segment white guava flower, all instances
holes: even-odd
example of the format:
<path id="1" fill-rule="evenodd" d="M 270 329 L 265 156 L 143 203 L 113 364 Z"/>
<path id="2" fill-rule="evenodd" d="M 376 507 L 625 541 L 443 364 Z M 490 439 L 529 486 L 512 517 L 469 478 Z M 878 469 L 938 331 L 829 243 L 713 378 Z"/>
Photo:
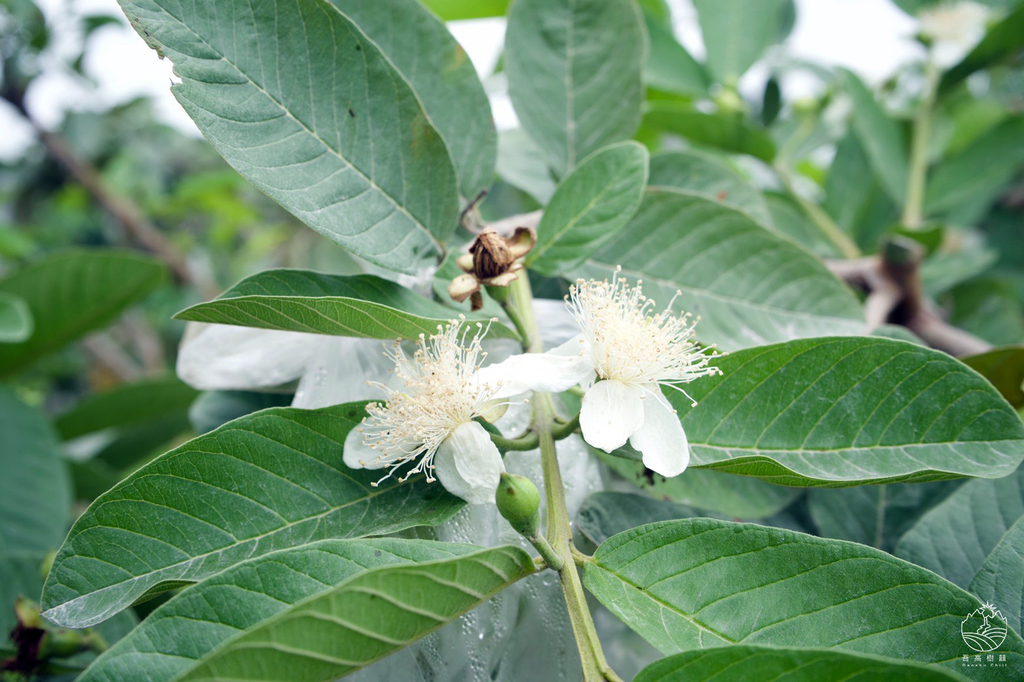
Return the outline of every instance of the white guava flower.
<path id="1" fill-rule="evenodd" d="M 642 454 L 645 466 L 666 477 L 677 476 L 689 463 L 688 441 L 674 409 L 662 393 L 663 385 L 690 396 L 678 385 L 722 372 L 708 363 L 717 356 L 712 349 L 702 349 L 693 341 L 696 322 L 689 314 L 673 314 L 671 301 L 665 311 L 651 315 L 654 302 L 643 295 L 640 280 L 633 288 L 615 272 L 612 281 L 579 280 L 571 289 L 566 302 L 582 333 L 548 353 L 519 355 L 481 370 L 482 381 L 503 384 L 496 397 L 510 396 L 529 390 L 559 393 L 581 383 L 585 391 L 580 416 L 581 431 L 586 442 L 609 453 L 628 442 Z"/>
<path id="2" fill-rule="evenodd" d="M 469 326 L 461 319 L 438 329 L 438 333 L 427 337 L 422 334 L 412 356 L 407 356 L 398 341 L 386 354 L 393 362 L 400 385 L 393 387 L 375 381 L 371 385 L 386 395 L 385 403 L 372 403 L 366 407 L 368 415 L 346 441 L 343 458 L 349 468 L 389 469 L 382 481 L 407 464 L 403 479 L 422 471 L 430 482 L 438 478 L 447 490 L 472 504 L 493 502 L 501 473 L 505 470 L 501 456 L 483 426 L 474 420 L 481 417 L 492 420 L 500 415 L 507 402 L 493 399 L 501 385 L 482 382 L 477 372 L 486 355 L 480 344 L 488 329 L 477 322 L 475 335 L 467 341 Z"/>
<path id="3" fill-rule="evenodd" d="M 948 67 L 960 61 L 984 36 L 987 22 L 992 14 L 992 10 L 976 2 L 963 0 L 948 2 L 939 2 L 924 7 L 917 13 L 920 24 L 920 33 L 931 42 L 935 60 L 941 67 Z"/>

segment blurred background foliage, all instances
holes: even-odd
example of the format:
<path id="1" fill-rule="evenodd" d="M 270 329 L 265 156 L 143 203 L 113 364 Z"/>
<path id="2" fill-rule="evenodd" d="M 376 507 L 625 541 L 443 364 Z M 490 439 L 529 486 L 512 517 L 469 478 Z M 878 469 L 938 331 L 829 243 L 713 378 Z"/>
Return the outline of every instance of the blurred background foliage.
<path id="1" fill-rule="evenodd" d="M 0 98 L 34 130 L 34 141 L 17 157 L 0 163 L 0 506 L 0 656 L 13 656 L 14 598 L 38 595 L 47 552 L 59 545 L 72 518 L 95 497 L 157 454 L 234 416 L 288 400 L 280 395 L 200 394 L 174 377 L 173 366 L 184 324 L 171 318 L 179 309 L 214 296 L 247 274 L 274 267 L 301 267 L 347 274 L 366 267 L 300 223 L 236 174 L 207 143 L 156 120 L 151 100 L 141 98 L 101 111 L 70 111 L 55 128 L 41 125 L 26 104 L 26 95 L 46 69 L 61 69 L 91 88 L 83 63 L 93 32 L 123 16 L 71 15 L 82 50 L 54 63 L 52 26 L 32 0 L 1 0 L 0 10 Z M 711 195 L 822 258 L 864 297 L 870 322 L 882 333 L 929 344 L 963 358 L 988 377 L 1019 410 L 1024 401 L 1024 4 L 992 1 L 981 41 L 949 65 L 920 60 L 872 89 L 854 73 L 788 57 L 784 45 L 797 17 L 792 0 L 693 0 L 708 55 L 698 61 L 675 38 L 670 8 L 662 0 L 641 0 L 649 40 L 644 116 L 636 137 L 652 150 L 651 181 Z M 893 549 L 904 531 L 962 484 L 897 485 L 802 492 L 696 470 L 654 493 L 726 518 L 766 518 L 772 524 Z M 533 211 L 549 200 L 557 181 L 521 128 L 500 131 L 497 179 L 479 210 L 486 221 Z M 509 4 L 500 0 L 425 0 L 445 20 L 501 16 Z M 762 58 L 770 74 L 758 97 L 741 96 L 737 83 Z M 789 98 L 782 84 L 794 72 L 816 80 L 816 97 Z M 154 607 L 151 602 L 102 626 L 109 642 Z M 79 670 L 92 653 L 51 656 L 44 665 L 51 672 Z M 555 298 L 564 291 L 564 281 L 536 281 L 537 292 Z M 909 15 L 935 9 L 925 0 L 896 0 Z M 501 61 L 484 86 L 500 95 L 505 85 Z M 40 464 L 30 472 L 10 473 L 29 455 Z M 879 518 L 879 500 L 892 512 Z"/>

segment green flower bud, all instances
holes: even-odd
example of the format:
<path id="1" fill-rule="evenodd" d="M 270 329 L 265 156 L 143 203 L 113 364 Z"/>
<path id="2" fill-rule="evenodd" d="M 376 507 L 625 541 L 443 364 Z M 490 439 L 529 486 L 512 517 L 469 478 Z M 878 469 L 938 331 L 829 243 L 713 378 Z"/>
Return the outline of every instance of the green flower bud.
<path id="1" fill-rule="evenodd" d="M 535 484 L 526 477 L 502 472 L 496 494 L 495 501 L 499 511 L 515 530 L 528 538 L 536 537 L 539 533 L 539 516 L 540 494 Z"/>

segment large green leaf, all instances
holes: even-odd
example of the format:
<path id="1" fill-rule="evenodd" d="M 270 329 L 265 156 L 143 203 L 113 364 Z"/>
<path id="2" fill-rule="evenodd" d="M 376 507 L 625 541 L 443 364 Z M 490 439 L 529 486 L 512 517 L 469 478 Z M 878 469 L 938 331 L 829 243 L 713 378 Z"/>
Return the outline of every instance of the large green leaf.
<path id="1" fill-rule="evenodd" d="M 19 343 L 28 339 L 32 333 L 34 324 L 30 309 L 23 298 L 8 293 L 0 293 L 0 343 Z"/>
<path id="2" fill-rule="evenodd" d="M 699 405 L 691 409 L 689 399 L 675 391 L 670 398 L 680 415 L 692 450 L 691 465 L 749 475 L 785 485 L 842 486 L 864 483 L 921 482 L 963 477 L 999 478 L 1013 472 L 1024 458 L 1024 423 L 996 390 L 978 374 L 946 354 L 906 342 L 874 337 L 842 337 L 799 340 L 740 351 L 715 360 L 724 375 L 702 378 L 686 388 Z"/>
<path id="3" fill-rule="evenodd" d="M 506 38 L 505 65 L 512 102 L 523 127 L 539 145 L 557 174 L 563 176 L 591 153 L 608 144 L 630 138 L 638 126 L 643 95 L 641 75 L 647 52 L 646 39 L 641 12 L 633 0 L 517 0 L 510 9 Z"/>
<path id="4" fill-rule="evenodd" d="M 606 147 L 586 158 L 561 182 L 546 208 L 537 230 L 537 242 L 525 262 L 540 273 L 555 276 L 579 265 L 618 233 L 634 214 L 642 199 L 648 176 L 648 154 L 646 148 L 635 142 L 623 142 Z"/>
<path id="5" fill-rule="evenodd" d="M 61 543 L 70 519 L 71 492 L 67 469 L 61 455 L 60 446 L 52 427 L 41 412 L 22 403 L 9 388 L 0 386 L 0 431 L 3 441 L 0 451 L 0 584 L 0 649 L 14 623 L 13 602 L 19 595 L 37 599 L 40 580 L 40 571 L 45 555 Z"/>
<path id="6" fill-rule="evenodd" d="M 765 49 L 779 39 L 788 6 L 787 0 L 694 0 L 707 52 L 707 65 L 720 82 L 735 84 L 751 65 L 761 56 Z"/>
<path id="7" fill-rule="evenodd" d="M 981 354 L 960 358 L 963 362 L 987 378 L 1013 406 L 1019 408 L 1024 407 L 1024 346 L 1012 346 L 995 349 Z"/>
<path id="8" fill-rule="evenodd" d="M 497 171 L 502 180 L 528 194 L 541 205 L 546 205 L 556 190 L 556 184 L 539 148 L 520 127 L 499 132 L 498 146 Z"/>
<path id="9" fill-rule="evenodd" d="M 216 667 L 223 676 L 225 660 L 249 657 L 278 669 L 277 679 L 324 679 L 314 658 L 329 651 L 309 642 L 337 640 L 354 667 L 362 666 L 421 635 L 444 621 L 428 619 L 413 627 L 402 608 L 412 599 L 409 592 L 424 583 L 431 586 L 424 605 L 446 621 L 472 600 L 469 590 L 488 594 L 533 571 L 532 563 L 522 550 L 510 547 L 485 550 L 473 546 L 425 541 L 380 538 L 359 540 L 328 540 L 277 552 L 241 563 L 202 582 L 154 611 L 142 625 L 92 665 L 80 682 L 117 681 L 139 676 L 149 680 L 192 679 Z M 282 628 L 296 628 L 306 633 L 295 651 L 286 651 L 278 646 L 252 646 L 261 634 L 283 632 Z M 395 603 L 371 597 L 370 586 L 378 586 L 401 601 Z M 271 657 L 293 655 L 290 665 L 271 666 Z M 387 570 L 416 564 L 416 573 Z M 441 582 L 447 573 L 456 579 L 453 583 Z M 447 604 L 456 591 L 462 595 Z"/>
<path id="10" fill-rule="evenodd" d="M 929 215 L 942 214 L 954 209 L 963 204 L 977 202 L 986 205 L 996 199 L 1024 163 L 1024 116 L 1015 116 L 1003 122 L 976 140 L 962 152 L 945 159 L 929 179 L 925 198 L 925 210 Z"/>
<path id="11" fill-rule="evenodd" d="M 902 130 L 896 120 L 890 117 L 876 100 L 874 95 L 856 75 L 844 70 L 846 89 L 853 101 L 853 112 L 852 125 L 872 167 L 890 196 L 898 205 L 902 205 L 907 191 L 907 178 L 909 170 L 906 144 Z"/>
<path id="12" fill-rule="evenodd" d="M 838 539 L 854 541 L 891 552 L 893 547 L 902 534 L 926 512 L 944 499 L 960 485 L 960 481 L 944 481 L 925 484 L 897 484 L 862 486 L 836 489 L 817 488 L 808 492 L 808 506 L 810 514 L 821 535 Z"/>
<path id="13" fill-rule="evenodd" d="M 999 543 L 1009 528 L 1024 515 L 1024 468 L 1014 474 L 998 480 L 979 480 L 967 482 L 953 494 L 922 517 L 900 540 L 895 549 L 896 555 L 933 571 L 967 590 L 990 553 Z"/>
<path id="14" fill-rule="evenodd" d="M 703 516 L 698 510 L 690 506 L 656 499 L 646 495 L 606 491 L 590 494 L 585 500 L 577 515 L 574 528 L 596 545 L 600 545 L 614 535 L 648 523 Z"/>
<path id="15" fill-rule="evenodd" d="M 110 390 L 88 396 L 55 420 L 55 425 L 62 439 L 70 439 L 109 428 L 142 424 L 176 412 L 184 413 L 200 393 L 175 377 L 165 377 L 119 386 Z"/>
<path id="16" fill-rule="evenodd" d="M 359 537 L 443 522 L 464 505 L 438 484 L 430 485 L 419 475 L 402 482 L 395 476 L 374 487 L 382 472 L 349 469 L 341 462 L 344 439 L 364 414 L 364 403 L 350 403 L 319 410 L 271 409 L 243 417 L 161 456 L 97 499 L 73 527 L 57 557 L 43 592 L 45 617 L 63 626 L 82 627 L 99 622 L 143 597 L 183 583 L 197 582 L 245 559 L 322 539 Z"/>
<path id="17" fill-rule="evenodd" d="M 763 518 L 779 512 L 795 500 L 800 491 L 794 488 L 775 485 L 750 477 L 737 477 L 709 470 L 691 468 L 683 475 L 667 478 L 646 469 L 640 461 L 597 453 L 617 473 L 658 499 L 667 499 L 690 506 L 726 515 L 733 518 L 753 520 Z"/>
<path id="18" fill-rule="evenodd" d="M 646 294 L 665 306 L 677 290 L 682 292 L 677 306 L 702 317 L 697 331 L 701 341 L 730 350 L 801 337 L 835 334 L 855 334 L 864 331 L 862 312 L 852 293 L 815 258 L 764 228 L 747 216 L 709 199 L 680 190 L 649 189 L 637 214 L 623 231 L 582 268 L 582 274 L 599 279 L 609 278 L 618 264 L 630 280 L 643 279 Z"/>
<path id="19" fill-rule="evenodd" d="M 858 246 L 867 253 L 875 252 L 883 234 L 897 218 L 898 212 L 896 206 L 883 188 L 856 133 L 851 131 L 837 146 L 836 154 L 825 178 L 825 199 L 823 207 L 854 239 Z"/>
<path id="20" fill-rule="evenodd" d="M 492 184 L 494 172 L 497 137 L 488 99 L 474 67 L 465 52 L 444 25 L 417 0 L 329 0 L 346 16 L 380 49 L 412 87 L 430 120 L 444 139 L 457 173 L 462 194 L 469 199 Z"/>
<path id="21" fill-rule="evenodd" d="M 635 678 L 633 682 L 684 682 L 690 680 L 730 679 L 739 680 L 771 680 L 775 682 L 892 682 L 939 682 L 965 679 L 956 674 L 908 661 L 830 650 L 743 646 L 737 645 L 703 650 L 686 651 L 655 662 L 647 667 Z"/>
<path id="22" fill-rule="evenodd" d="M 213 301 L 197 304 L 178 313 L 176 317 L 184 320 L 366 338 L 392 339 L 397 338 L 415 339 L 421 334 L 434 334 L 438 326 L 458 317 L 459 311 L 428 299 L 398 284 L 373 275 L 339 276 L 299 270 L 267 270 L 242 280 Z M 519 338 L 514 331 L 498 323 L 491 325 L 491 337 Z M 490 318 L 470 314 L 469 319 L 485 322 Z"/>
<path id="23" fill-rule="evenodd" d="M 944 74 L 940 82 L 940 91 L 947 92 L 977 70 L 988 68 L 1013 57 L 1024 47 L 1024 5 L 1019 5 L 996 25 L 988 29 L 986 36 L 962 61 Z"/>
<path id="24" fill-rule="evenodd" d="M 285 4 L 187 3 L 176 0 L 119 0 L 132 25 L 148 43 L 173 62 L 181 82 L 171 90 L 207 138 L 237 171 L 314 229 L 370 261 L 395 270 L 414 271 L 456 229 L 458 208 L 456 173 L 446 145 L 405 77 L 383 51 L 351 18 L 323 0 L 299 0 Z"/>
<path id="25" fill-rule="evenodd" d="M 841 257 L 841 252 L 836 243 L 829 239 L 798 203 L 789 195 L 774 193 L 767 193 L 765 198 L 771 218 L 771 225 L 776 232 L 791 239 L 818 256 L 836 258 Z"/>
<path id="26" fill-rule="evenodd" d="M 772 218 L 763 195 L 730 165 L 725 158 L 707 152 L 695 150 L 679 151 L 672 150 L 651 155 L 649 186 L 675 188 L 701 194 L 725 205 L 747 213 L 764 227 L 773 228 Z"/>
<path id="27" fill-rule="evenodd" d="M 962 655 L 971 652 L 960 637 L 960 622 L 981 605 L 976 598 L 928 571 L 866 546 L 821 538 L 775 528 L 708 519 L 691 519 L 653 523 L 618 535 L 605 542 L 585 564 L 584 583 L 607 607 L 662 652 L 669 653 L 734 644 L 834 648 L 940 665 L 958 670 Z M 1024 676 L 1024 641 L 1011 630 L 999 650 L 1006 655 L 1006 667 L 969 668 L 962 671 L 977 679 L 1012 680 Z"/>
<path id="28" fill-rule="evenodd" d="M 695 110 L 688 104 L 669 101 L 655 101 L 648 104 L 644 112 L 643 123 L 645 129 L 664 132 L 681 136 L 696 144 L 731 152 L 747 154 L 769 162 L 773 159 L 775 152 L 774 144 L 765 131 L 753 125 L 740 115 L 731 113 L 706 113 Z"/>
<path id="29" fill-rule="evenodd" d="M 643 74 L 645 83 L 649 86 L 666 92 L 699 97 L 708 95 L 709 77 L 705 70 L 676 39 L 672 32 L 670 25 L 663 24 L 650 13 L 644 10 L 644 19 L 650 42 L 650 50 Z"/>
<path id="30" fill-rule="evenodd" d="M 1024 632 L 1024 520 L 1018 519 L 1009 529 L 989 554 L 971 583 L 970 591 L 985 601 L 998 607 L 1010 626 L 1018 633 Z"/>
<path id="31" fill-rule="evenodd" d="M 69 250 L 52 255 L 37 263 L 24 267 L 0 282 L 0 292 L 18 296 L 26 303 L 34 320 L 34 331 L 28 339 L 20 343 L 0 344 L 0 376 L 17 372 L 37 358 L 54 351 L 92 330 L 105 326 L 127 307 L 141 299 L 163 281 L 164 269 L 157 261 L 134 252 L 114 250 Z"/>

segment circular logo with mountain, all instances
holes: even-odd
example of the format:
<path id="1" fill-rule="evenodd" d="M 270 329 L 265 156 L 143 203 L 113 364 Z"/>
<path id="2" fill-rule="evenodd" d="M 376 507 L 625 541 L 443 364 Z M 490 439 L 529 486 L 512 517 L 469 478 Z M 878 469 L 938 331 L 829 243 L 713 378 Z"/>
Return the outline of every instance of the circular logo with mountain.
<path id="1" fill-rule="evenodd" d="M 991 652 L 997 649 L 1005 640 L 1007 632 L 1006 624 L 1000 612 L 991 604 L 986 603 L 967 616 L 962 622 L 960 627 L 962 636 L 966 644 L 974 651 L 984 653 Z"/>

